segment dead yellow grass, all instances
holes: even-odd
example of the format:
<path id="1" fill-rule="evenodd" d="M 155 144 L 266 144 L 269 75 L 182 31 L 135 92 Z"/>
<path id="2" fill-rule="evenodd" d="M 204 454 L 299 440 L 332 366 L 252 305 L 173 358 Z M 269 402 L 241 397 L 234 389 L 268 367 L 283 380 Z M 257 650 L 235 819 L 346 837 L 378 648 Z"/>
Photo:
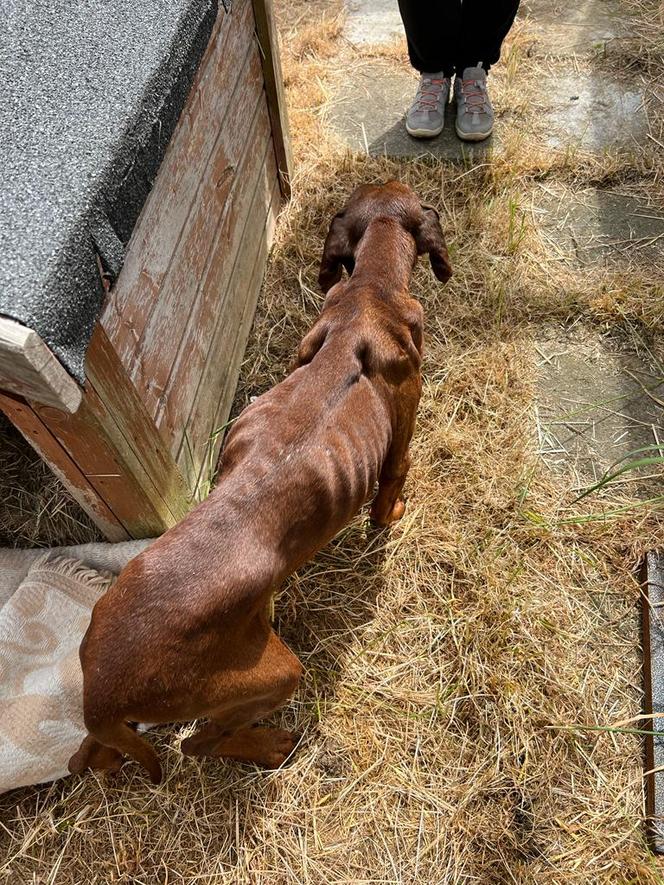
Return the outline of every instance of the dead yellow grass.
<path id="1" fill-rule="evenodd" d="M 4 416 L 0 414 L 0 547 L 55 546 L 82 543 L 100 538 L 97 529 L 64 489 L 56 477 Z"/>
<path id="2" fill-rule="evenodd" d="M 587 729 L 627 720 L 639 712 L 641 675 L 638 647 L 638 587 L 632 570 L 642 550 L 661 541 L 662 520 L 642 507 L 607 521 L 584 520 L 585 513 L 635 503 L 625 496 L 571 505 L 570 480 L 549 474 L 537 454 L 534 430 L 535 362 L 532 340 L 539 324 L 575 319 L 656 340 L 661 330 L 661 291 L 645 270 L 585 272 L 561 267 L 548 256 L 529 209 L 532 183 L 549 176 L 569 184 L 630 177 L 651 189 L 653 157 L 586 157 L 548 153 L 527 137 L 527 109 L 521 109 L 500 153 L 464 166 L 350 156 L 326 134 L 324 110 L 335 68 L 347 61 L 337 18 L 315 19 L 321 8 L 289 3 L 282 24 L 296 166 L 293 200 L 282 216 L 238 391 L 235 410 L 284 376 L 300 337 L 323 303 L 315 283 L 322 242 L 330 218 L 357 184 L 400 176 L 442 211 L 456 275 L 442 288 L 421 261 L 412 283 L 427 315 L 425 377 L 404 520 L 387 534 L 372 531 L 363 513 L 322 553 L 288 582 L 276 599 L 277 629 L 306 665 L 306 675 L 296 698 L 278 718 L 303 734 L 291 765 L 271 774 L 209 760 L 201 764 L 178 754 L 179 742 L 192 728 L 156 735 L 167 772 L 165 784 L 153 789 L 133 765 L 108 782 L 87 776 L 0 799 L 7 882 L 368 883 L 654 883 L 663 881 L 643 839 L 640 739 L 632 735 Z M 518 75 L 531 88 L 522 66 L 495 78 L 499 103 Z"/>

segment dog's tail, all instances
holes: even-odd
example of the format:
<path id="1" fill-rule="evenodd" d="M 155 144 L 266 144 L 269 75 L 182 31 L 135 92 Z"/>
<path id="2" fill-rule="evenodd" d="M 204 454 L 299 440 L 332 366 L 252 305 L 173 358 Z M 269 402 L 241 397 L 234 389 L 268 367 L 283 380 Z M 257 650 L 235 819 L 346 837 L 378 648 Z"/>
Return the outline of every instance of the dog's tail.
<path id="1" fill-rule="evenodd" d="M 135 730 L 123 721 L 109 721 L 102 723 L 95 723 L 93 727 L 86 723 L 92 737 L 100 743 L 132 758 L 148 771 L 152 784 L 159 784 L 162 779 L 162 770 L 157 755 L 150 745 L 137 734 Z M 70 771 L 81 774 L 75 761 L 75 755 L 70 762 Z M 80 766 L 82 770 L 86 767 L 85 763 Z"/>

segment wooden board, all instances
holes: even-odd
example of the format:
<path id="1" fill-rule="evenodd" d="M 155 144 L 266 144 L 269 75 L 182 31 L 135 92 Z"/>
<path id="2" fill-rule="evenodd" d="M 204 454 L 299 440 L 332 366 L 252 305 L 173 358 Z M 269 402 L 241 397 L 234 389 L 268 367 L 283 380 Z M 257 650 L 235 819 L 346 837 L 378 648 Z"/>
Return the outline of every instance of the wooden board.
<path id="1" fill-rule="evenodd" d="M 189 510 L 190 502 L 181 475 L 168 449 L 140 401 L 102 329 L 97 326 L 86 359 L 87 378 L 80 408 L 73 414 L 34 402 L 28 403 L 31 409 L 65 454 L 47 458 L 50 465 L 58 464 L 58 459 L 71 461 L 95 495 L 102 502 L 129 536 L 138 538 L 158 535 L 176 523 Z M 80 487 L 80 477 L 66 474 L 64 480 L 74 495 Z M 105 532 L 106 527 L 96 520 Z"/>
<path id="2" fill-rule="evenodd" d="M 284 107 L 277 87 L 281 86 L 278 52 L 270 9 L 252 0 L 235 0 L 230 16 L 220 10 L 215 34 L 151 194 L 133 235 L 127 259 L 101 320 L 142 401 L 174 455 L 180 451 L 183 433 L 207 361 L 214 329 L 230 308 L 225 296 L 265 151 L 276 156 L 271 175 L 278 181 L 277 164 L 284 168 L 287 146 Z M 228 371 L 226 363 L 232 356 L 233 348 L 217 353 L 217 362 L 211 367 L 225 384 Z M 209 431 L 209 414 L 200 426 L 195 435 Z M 231 336 L 237 316 L 228 314 L 227 323 Z"/>
<path id="3" fill-rule="evenodd" d="M 237 212 L 243 190 L 252 188 L 251 169 L 268 145 L 270 138 L 269 120 L 262 93 L 262 74 L 257 52 L 252 45 L 241 73 L 241 82 L 231 103 L 232 116 L 236 123 L 221 130 L 205 179 L 199 186 L 196 204 L 190 213 L 156 303 L 147 323 L 140 346 L 140 357 L 130 367 L 130 373 L 150 414 L 156 416 L 170 395 L 169 379 L 181 371 L 192 372 L 189 350 L 199 337 L 206 335 L 204 298 L 207 269 L 214 260 L 220 239 L 226 246 L 225 256 L 230 257 L 237 242 L 235 231 Z M 186 359 L 178 358 L 184 351 Z"/>
<path id="4" fill-rule="evenodd" d="M 95 416 L 103 426 L 106 434 L 120 451 L 128 452 L 127 464 L 141 465 L 133 471 L 147 498 L 154 499 L 157 510 L 167 513 L 166 519 L 169 524 L 182 518 L 190 508 L 190 497 L 179 469 L 167 446 L 130 381 L 103 329 L 98 323 L 93 335 L 86 359 L 86 390 L 94 391 L 95 396 L 90 398 L 90 406 Z"/>
<path id="5" fill-rule="evenodd" d="M 664 713 L 664 553 L 650 552 L 645 557 L 642 574 L 642 600 L 644 695 L 644 713 L 650 716 Z M 661 736 L 645 735 L 645 787 L 648 834 L 653 850 L 660 854 L 664 853 L 664 771 L 657 769 L 664 765 L 664 718 L 659 717 L 643 721 L 643 730 L 661 732 Z"/>
<path id="6" fill-rule="evenodd" d="M 32 407 L 25 401 L 5 393 L 0 393 L 0 408 L 33 448 L 50 467 L 80 506 L 91 518 L 109 541 L 117 542 L 129 539 L 129 534 L 70 456 L 42 421 Z"/>
<path id="7" fill-rule="evenodd" d="M 160 534 L 184 516 L 190 507 L 190 500 L 180 472 L 171 454 L 139 399 L 102 329 L 97 325 L 86 358 L 87 378 L 79 407 L 74 414 L 57 407 L 0 394 L 0 407 L 60 479 L 80 505 L 91 517 L 109 540 L 115 541 L 133 537 L 151 537 Z"/>
<path id="8" fill-rule="evenodd" d="M 140 359 L 140 344 L 146 324 L 159 299 L 163 283 L 192 207 L 196 203 L 200 182 L 204 179 L 212 151 L 227 115 L 230 101 L 238 82 L 238 73 L 253 41 L 253 20 L 251 0 L 236 0 L 229 15 L 220 3 L 219 16 L 211 42 L 205 55 L 156 179 L 132 234 L 121 273 L 109 296 L 100 321 L 122 362 L 129 369 L 134 360 Z M 228 119 L 228 130 L 236 125 L 236 121 Z"/>
<path id="9" fill-rule="evenodd" d="M 125 445 L 120 451 L 113 440 L 108 437 L 102 424 L 94 413 L 104 412 L 104 406 L 93 391 L 88 390 L 81 406 L 75 414 L 71 415 L 49 406 L 31 403 L 32 408 L 90 484 L 97 495 L 101 498 L 132 537 L 150 537 L 160 534 L 175 521 L 162 502 L 149 499 L 145 491 L 145 473 Z M 138 475 L 143 482 L 137 481 Z"/>
<path id="10" fill-rule="evenodd" d="M 263 234 L 267 203 L 276 180 L 276 172 L 272 153 L 268 146 L 263 160 L 260 156 L 251 177 L 251 186 L 243 187 L 237 195 L 238 203 L 231 243 L 220 237 L 215 252 L 215 260 L 211 263 L 200 298 L 200 305 L 205 308 L 197 327 L 204 332 L 186 353 L 188 371 L 181 370 L 177 376 L 177 383 L 170 392 L 163 415 L 163 423 L 168 427 L 168 436 L 174 440 L 174 453 L 179 451 L 183 427 L 188 427 L 194 443 L 198 444 L 198 435 L 207 432 L 212 410 L 206 416 L 204 407 L 199 407 L 196 418 L 192 418 L 194 404 L 199 401 L 207 383 L 205 379 L 214 378 L 217 385 L 223 384 L 228 374 L 226 363 L 232 349 L 211 348 L 211 344 L 220 329 L 224 330 L 227 341 L 234 342 L 239 320 L 238 305 L 233 305 L 233 300 L 237 301 L 242 311 L 248 292 L 231 286 L 234 270 L 244 250 Z M 264 203 L 260 212 L 254 209 L 260 202 Z M 209 405 L 214 408 L 215 398 Z"/>
<path id="11" fill-rule="evenodd" d="M 72 412 L 76 411 L 81 401 L 81 390 L 75 380 L 70 376 L 38 334 L 32 330 L 8 318 L 0 317 L 0 389 Z"/>
<path id="12" fill-rule="evenodd" d="M 236 393 L 237 378 L 243 361 L 265 272 L 265 266 L 272 241 L 277 217 L 281 203 L 281 193 L 279 185 L 275 185 L 263 235 L 260 239 L 249 284 L 242 283 L 243 271 L 241 267 L 237 274 L 237 288 L 246 292 L 242 317 L 236 333 L 235 342 L 230 350 L 231 356 L 226 358 L 228 362 L 228 369 L 218 402 L 210 425 L 211 429 L 206 444 L 206 457 L 202 461 L 196 483 L 197 487 L 214 475 L 220 450 L 228 428 L 228 420 Z M 206 379 L 203 379 L 202 388 L 207 389 Z"/>
<path id="13" fill-rule="evenodd" d="M 286 199 L 290 197 L 291 189 L 291 171 L 293 167 L 287 116 L 287 109 L 279 51 L 277 31 L 274 22 L 272 0 L 253 0 L 254 14 L 256 25 L 256 33 L 262 57 L 266 93 L 272 126 L 273 141 L 282 194 Z"/>
<path id="14" fill-rule="evenodd" d="M 241 364 L 252 324 L 281 200 L 279 184 L 268 173 L 257 188 L 246 225 L 241 249 L 234 266 L 225 301 L 225 310 L 216 325 L 205 365 L 185 428 L 178 453 L 178 463 L 193 489 L 206 492 L 225 433 L 225 425 L 232 405 Z M 215 369 L 222 361 L 226 372 L 222 375 Z M 271 179 L 272 191 L 266 191 Z M 273 165 L 270 157 L 268 165 Z"/>
<path id="15" fill-rule="evenodd" d="M 248 152 L 239 177 L 229 197 L 227 209 L 215 234 L 207 266 L 201 276 L 196 299 L 188 325 L 188 333 L 177 354 L 162 407 L 156 418 L 159 429 L 171 443 L 173 453 L 177 451 L 188 416 L 206 364 L 214 328 L 221 319 L 233 333 L 233 319 L 227 314 L 228 306 L 226 295 L 233 267 L 242 244 L 246 223 L 258 184 L 262 181 L 265 194 L 269 194 L 276 177 L 276 170 L 269 141 L 260 141 L 260 135 L 269 132 L 269 123 L 264 101 L 258 108 L 256 123 L 256 143 L 259 148 Z M 214 367 L 219 377 L 227 373 L 223 354 Z"/>

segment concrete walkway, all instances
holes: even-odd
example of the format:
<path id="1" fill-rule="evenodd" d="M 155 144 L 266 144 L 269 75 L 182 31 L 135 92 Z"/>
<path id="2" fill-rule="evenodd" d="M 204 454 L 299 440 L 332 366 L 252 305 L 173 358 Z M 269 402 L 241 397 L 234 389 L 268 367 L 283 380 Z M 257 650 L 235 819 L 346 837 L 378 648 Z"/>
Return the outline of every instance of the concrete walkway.
<path id="1" fill-rule="evenodd" d="M 578 61 L 601 51 L 607 43 L 619 37 L 629 25 L 616 0 L 586 0 L 576 4 L 553 4 L 544 0 L 530 0 L 522 4 L 518 19 L 527 19 L 533 36 L 535 63 L 544 61 L 541 99 L 549 143 L 553 148 L 571 144 L 596 151 L 640 141 L 645 137 L 647 122 L 643 107 L 643 95 L 639 88 L 600 73 L 580 71 Z M 469 154 L 482 154 L 500 146 L 500 118 L 508 110 L 498 107 L 498 124 L 494 136 L 480 145 L 461 144 L 450 124 L 437 139 L 422 141 L 408 137 L 403 124 L 405 110 L 412 99 L 416 86 L 416 74 L 409 69 L 378 59 L 367 59 L 354 66 L 338 86 L 330 121 L 332 127 L 350 147 L 356 150 L 399 157 L 416 157 L 428 154 L 448 159 L 461 159 Z M 361 51 L 402 38 L 403 30 L 396 0 L 347 0 L 345 35 L 347 41 Z M 455 106 L 451 104 L 448 117 L 453 123 Z"/>
<path id="2" fill-rule="evenodd" d="M 553 469 L 575 470 L 580 487 L 599 478 L 612 463 L 637 448 L 664 442 L 664 424 L 661 402 L 664 397 L 664 369 L 655 362 L 645 343 L 635 339 L 629 346 L 598 330 L 576 327 L 572 329 L 550 328 L 538 331 L 539 391 L 537 430 L 541 453 Z M 599 157 L 608 151 L 629 151 L 648 139 L 648 121 L 642 83 L 610 72 L 600 62 L 605 51 L 629 29 L 629 15 L 618 0 L 579 0 L 574 4 L 526 0 L 519 11 L 521 64 L 533 64 L 538 68 L 537 100 L 544 142 L 553 150 L 582 151 Z M 455 105 L 449 105 L 447 126 L 439 138 L 424 141 L 411 138 L 405 131 L 404 116 L 416 88 L 417 74 L 396 59 L 406 54 L 397 0 L 346 0 L 345 38 L 355 52 L 353 61 L 337 82 L 328 118 L 330 127 L 352 151 L 403 158 L 433 156 L 451 162 L 482 162 L 503 150 L 503 140 L 520 126 L 519 114 L 498 103 L 495 135 L 481 145 L 462 144 L 454 132 Z M 628 261 L 664 268 L 664 213 L 645 203 L 642 194 L 631 195 L 610 188 L 590 186 L 575 188 L 554 179 L 537 184 L 531 197 L 532 215 L 552 260 L 562 262 L 575 272 L 618 270 Z M 647 496 L 658 492 L 641 480 L 628 489 Z M 387 52 L 377 49 L 387 43 L 391 48 Z"/>

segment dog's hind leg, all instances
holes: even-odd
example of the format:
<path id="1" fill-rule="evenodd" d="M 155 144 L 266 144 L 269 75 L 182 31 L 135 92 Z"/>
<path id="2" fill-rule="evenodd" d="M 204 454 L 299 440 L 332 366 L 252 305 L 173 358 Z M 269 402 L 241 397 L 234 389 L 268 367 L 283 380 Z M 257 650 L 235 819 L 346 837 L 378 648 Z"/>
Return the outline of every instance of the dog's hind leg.
<path id="1" fill-rule="evenodd" d="M 123 756 L 119 751 L 98 742 L 92 735 L 88 734 L 81 744 L 78 750 L 69 761 L 68 768 L 71 773 L 80 774 L 86 769 L 90 769 L 117 772 L 123 764 Z"/>
<path id="2" fill-rule="evenodd" d="M 297 736 L 286 730 L 269 727 L 245 727 L 230 732 L 224 728 L 223 723 L 209 722 L 191 737 L 182 743 L 182 751 L 189 756 L 225 758 L 252 763 L 270 768 L 279 767 L 291 753 L 297 742 Z"/>
<path id="3" fill-rule="evenodd" d="M 209 756 L 230 758 L 277 768 L 295 747 L 296 737 L 289 732 L 274 728 L 250 728 L 253 724 L 280 707 L 294 692 L 302 673 L 302 667 L 298 659 L 279 639 L 271 629 L 264 652 L 249 672 L 242 672 L 242 696 L 229 697 L 227 673 L 219 677 L 219 706 L 214 710 L 215 698 L 210 698 L 209 722 L 203 726 L 191 737 L 183 741 L 181 748 L 184 754 L 201 757 Z"/>
<path id="4" fill-rule="evenodd" d="M 122 721 L 98 722 L 83 741 L 78 751 L 70 758 L 68 766 L 70 772 L 80 774 L 87 768 L 116 771 L 121 767 L 125 755 L 130 756 L 147 770 L 154 784 L 160 783 L 162 775 L 161 767 L 155 752 L 146 741 L 142 739 L 130 725 Z"/>

